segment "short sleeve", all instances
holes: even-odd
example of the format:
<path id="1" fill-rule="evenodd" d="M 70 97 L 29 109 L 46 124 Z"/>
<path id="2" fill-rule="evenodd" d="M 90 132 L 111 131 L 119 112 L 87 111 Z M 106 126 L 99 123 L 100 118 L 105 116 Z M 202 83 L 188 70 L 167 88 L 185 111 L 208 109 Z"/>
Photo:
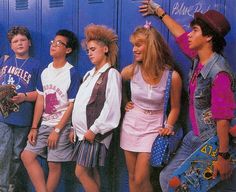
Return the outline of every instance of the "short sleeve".
<path id="1" fill-rule="evenodd" d="M 68 98 L 70 102 L 73 102 L 75 98 L 78 91 L 80 85 L 81 79 L 79 75 L 78 70 L 76 67 L 74 67 L 70 69 L 70 73 L 71 81 L 70 86 L 68 90 Z"/>

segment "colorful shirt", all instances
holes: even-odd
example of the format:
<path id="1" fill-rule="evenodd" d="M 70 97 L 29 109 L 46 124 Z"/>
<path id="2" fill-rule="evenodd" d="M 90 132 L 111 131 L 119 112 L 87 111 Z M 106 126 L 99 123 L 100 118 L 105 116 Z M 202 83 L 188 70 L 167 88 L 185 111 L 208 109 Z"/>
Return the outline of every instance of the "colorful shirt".
<path id="1" fill-rule="evenodd" d="M 0 76 L 0 83 L 1 85 L 8 84 L 12 84 L 16 86 L 16 90 L 18 93 L 22 93 L 31 92 L 36 90 L 37 79 L 39 71 L 40 64 L 39 61 L 31 57 L 27 59 L 18 59 L 14 56 L 10 56 L 4 63 L 3 60 L 3 56 L 0 60 L 0 67 L 1 71 Z M 27 101 L 20 103 L 20 107 L 18 112 L 14 112 L 10 113 L 8 117 L 4 119 L 2 115 L 0 115 L 0 121 L 9 124 L 20 126 L 31 126 L 33 113 L 33 102 L 25 102 Z"/>
<path id="2" fill-rule="evenodd" d="M 211 109 L 212 115 L 215 120 L 224 119 L 232 119 L 234 116 L 235 103 L 234 98 L 234 94 L 231 88 L 231 80 L 230 76 L 226 73 L 222 72 L 217 75 L 213 81 L 212 85 L 211 94 Z M 199 135 L 199 130 L 197 125 L 196 118 L 194 110 L 194 105 L 193 100 L 194 94 L 197 84 L 196 78 L 201 69 L 202 69 L 203 65 L 199 63 L 195 71 L 194 70 L 194 74 L 191 78 L 189 88 L 189 96 L 190 100 L 189 113 L 193 131 L 194 131 L 195 135 Z M 187 35 L 188 33 L 186 32 L 176 39 L 177 42 L 180 47 L 184 53 L 185 54 L 192 59 L 197 56 L 197 52 L 188 48 L 188 39 Z"/>

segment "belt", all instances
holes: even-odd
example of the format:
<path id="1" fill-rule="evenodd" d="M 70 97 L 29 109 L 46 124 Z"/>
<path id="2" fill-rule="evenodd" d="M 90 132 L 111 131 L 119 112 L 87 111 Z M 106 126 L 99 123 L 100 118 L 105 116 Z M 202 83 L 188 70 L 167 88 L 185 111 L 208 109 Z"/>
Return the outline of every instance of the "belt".
<path id="1" fill-rule="evenodd" d="M 158 114 L 162 112 L 162 110 L 148 110 L 141 108 L 136 105 L 135 104 L 134 109 L 141 112 L 145 114 L 151 115 Z"/>

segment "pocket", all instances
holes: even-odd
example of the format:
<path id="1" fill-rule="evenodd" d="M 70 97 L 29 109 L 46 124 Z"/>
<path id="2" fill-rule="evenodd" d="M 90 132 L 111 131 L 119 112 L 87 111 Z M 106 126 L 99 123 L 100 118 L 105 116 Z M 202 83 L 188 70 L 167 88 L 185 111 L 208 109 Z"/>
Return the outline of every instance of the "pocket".
<path id="1" fill-rule="evenodd" d="M 202 109 L 209 108 L 211 103 L 211 89 L 210 85 L 207 85 L 207 86 L 200 90 L 201 89 L 197 89 L 195 93 L 195 101 L 194 103 L 196 108 L 198 109 Z"/>

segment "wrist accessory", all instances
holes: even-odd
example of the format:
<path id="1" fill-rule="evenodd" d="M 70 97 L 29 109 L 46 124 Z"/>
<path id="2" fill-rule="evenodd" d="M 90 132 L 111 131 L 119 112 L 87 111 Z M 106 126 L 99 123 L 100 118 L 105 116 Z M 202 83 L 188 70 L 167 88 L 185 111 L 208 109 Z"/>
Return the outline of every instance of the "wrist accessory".
<path id="1" fill-rule="evenodd" d="M 24 93 L 25 97 L 29 96 L 27 94 L 27 93 Z"/>
<path id="2" fill-rule="evenodd" d="M 166 12 L 163 13 L 163 14 L 158 17 L 162 20 L 163 18 L 166 14 Z"/>
<path id="3" fill-rule="evenodd" d="M 31 131 L 32 130 L 38 131 L 38 128 L 34 127 L 31 127 Z"/>
<path id="4" fill-rule="evenodd" d="M 58 128 L 54 128 L 54 130 L 56 133 L 60 133 L 61 130 Z"/>
<path id="5" fill-rule="evenodd" d="M 154 15 L 156 10 L 160 7 L 160 5 L 156 3 L 151 0 L 148 2 L 149 7 L 148 5 L 148 9 L 147 14 L 149 15 L 151 15 L 149 14 Z"/>
<path id="6" fill-rule="evenodd" d="M 174 126 L 173 126 L 169 124 L 165 124 L 165 128 L 167 128 L 171 130 L 173 130 Z"/>
<path id="7" fill-rule="evenodd" d="M 226 160 L 230 159 L 230 155 L 231 156 L 229 152 L 218 152 L 218 155 L 222 157 L 222 158 Z"/>

